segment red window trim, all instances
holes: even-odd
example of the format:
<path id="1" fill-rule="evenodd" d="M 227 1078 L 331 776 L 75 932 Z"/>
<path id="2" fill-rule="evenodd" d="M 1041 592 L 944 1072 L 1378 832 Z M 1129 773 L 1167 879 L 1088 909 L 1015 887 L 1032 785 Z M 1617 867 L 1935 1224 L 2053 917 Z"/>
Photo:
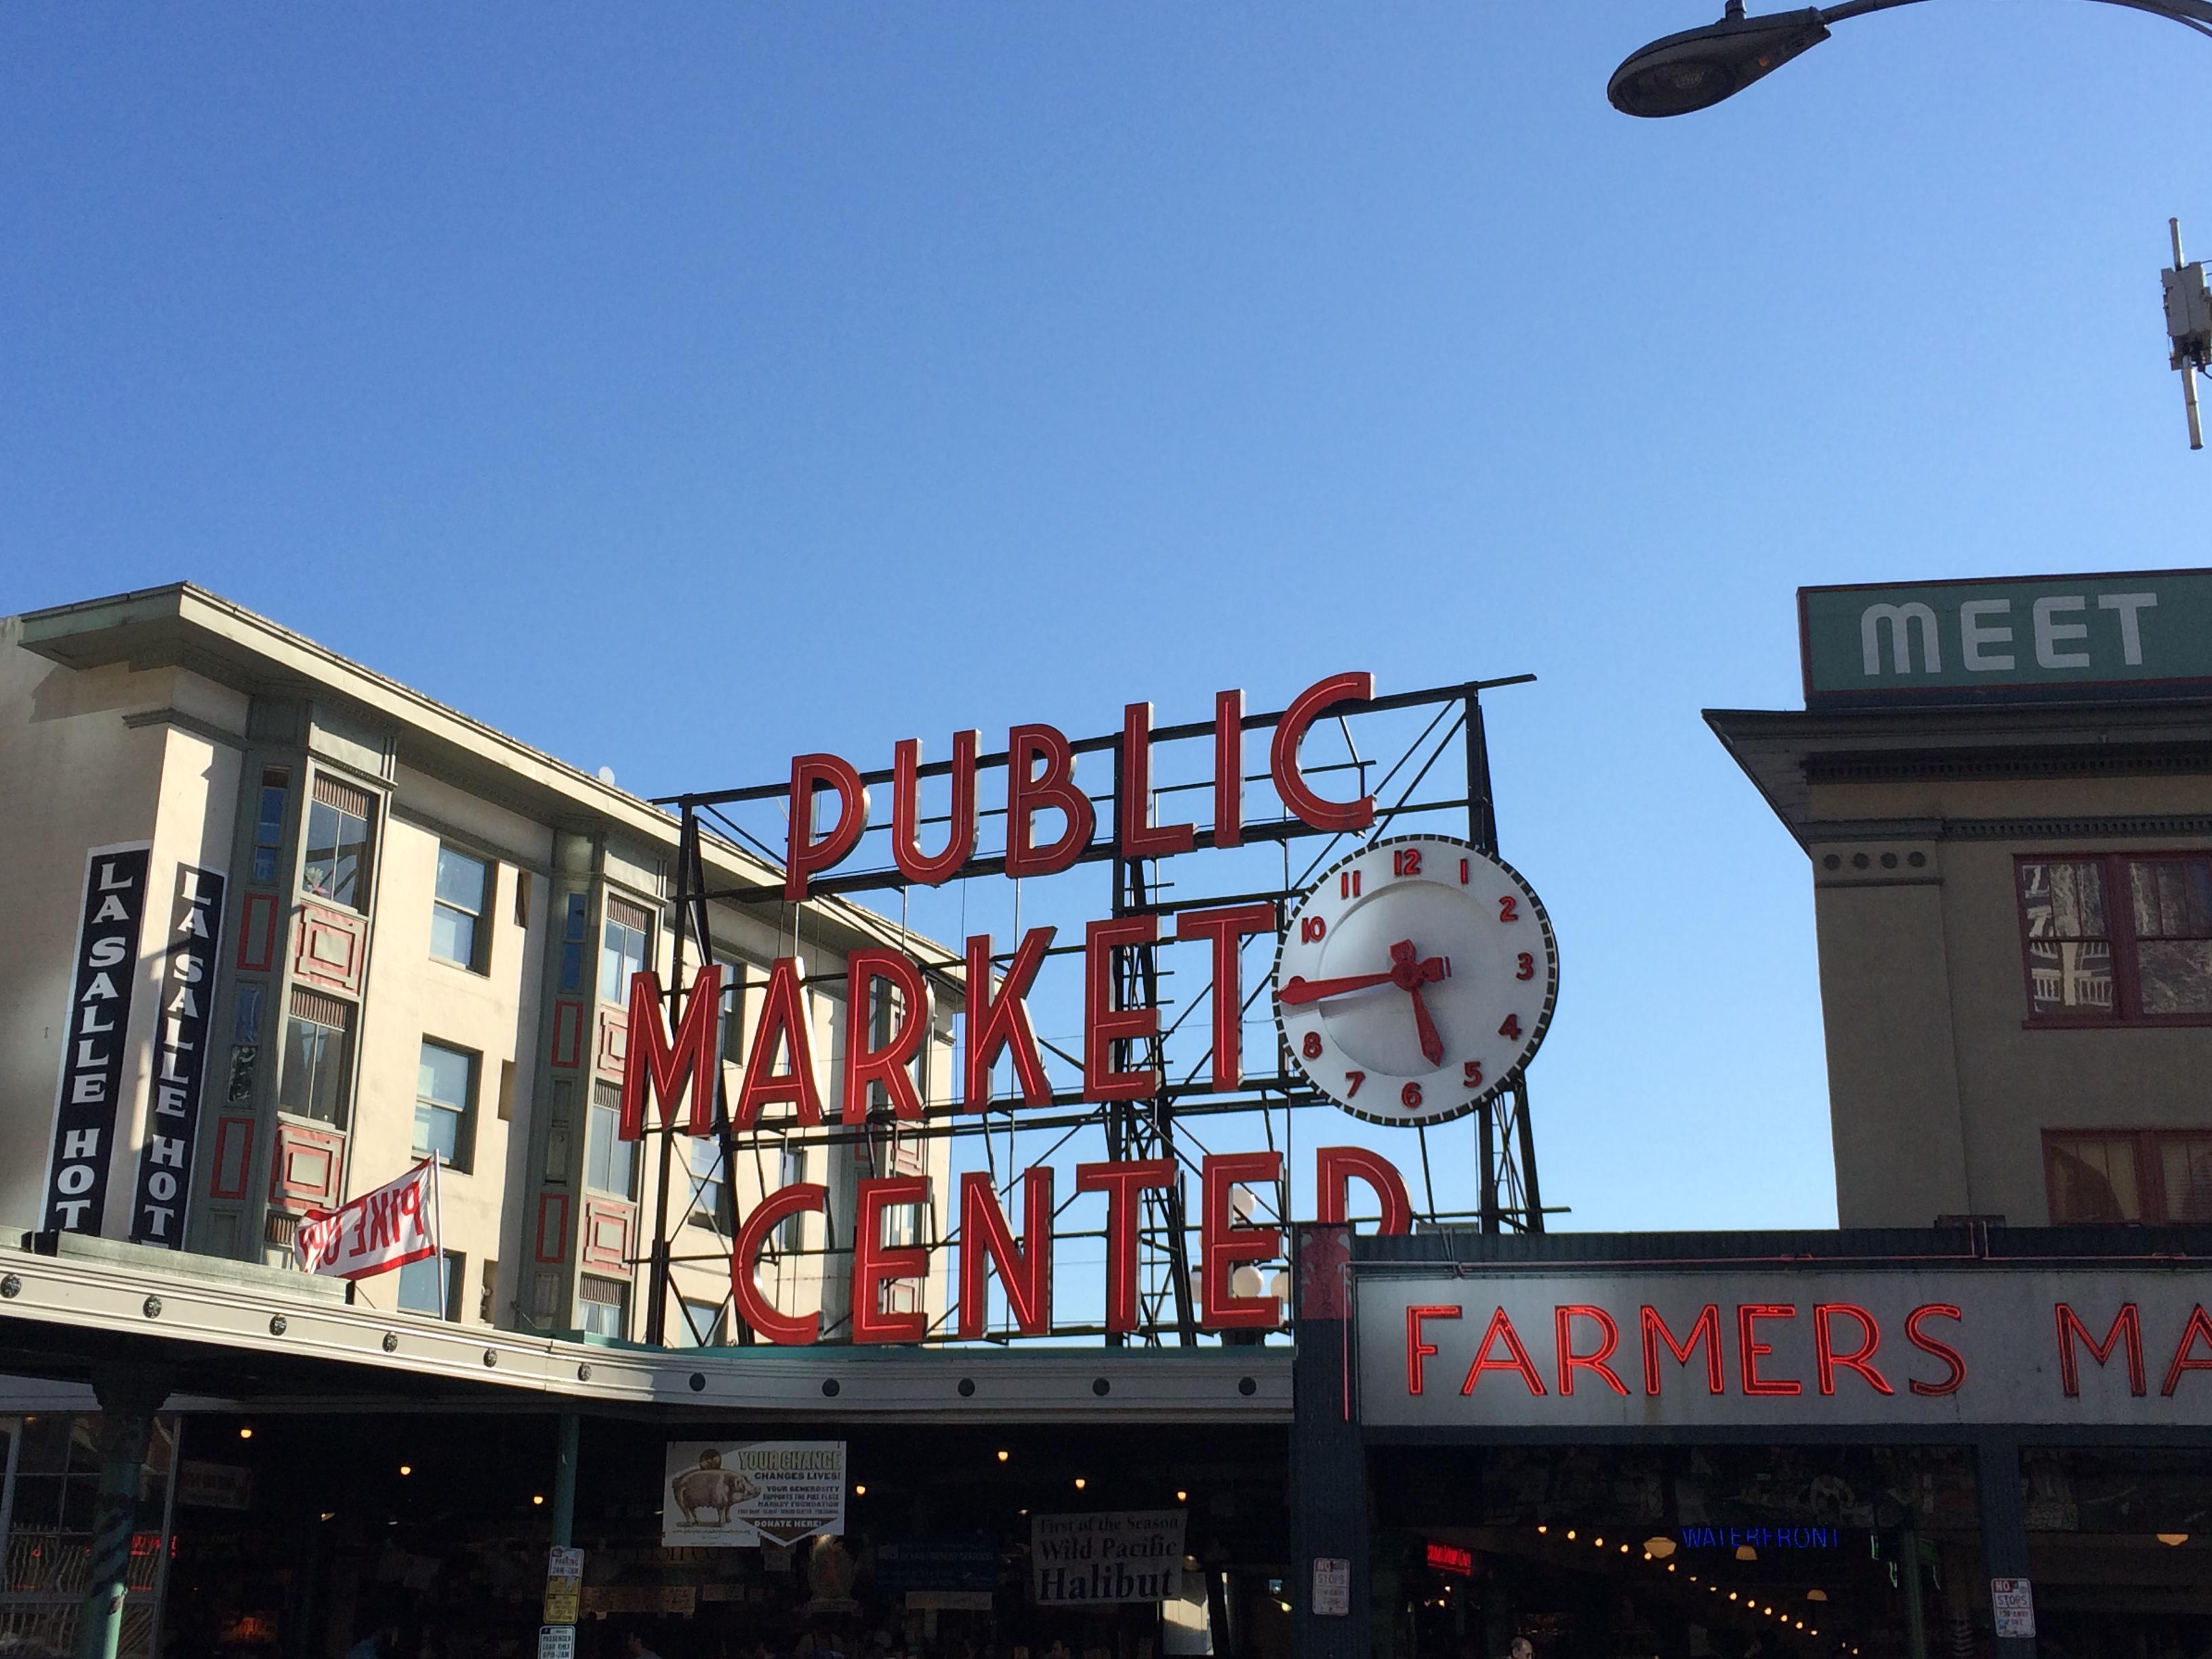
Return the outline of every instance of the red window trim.
<path id="1" fill-rule="evenodd" d="M 2023 994 L 2029 1011 L 2021 1022 L 2024 1030 L 2039 1030 L 2186 1028 L 2212 1026 L 2212 1013 L 2146 1015 L 2138 1012 L 2140 995 L 2131 890 L 2126 877 L 2129 864 L 2184 860 L 2212 860 L 2212 848 L 2181 848 L 2122 852 L 2062 851 L 2014 854 L 2013 885 L 2020 939 Z M 2020 876 L 2021 866 L 2029 863 L 2091 863 L 2099 866 L 2112 957 L 2115 1010 L 2111 1013 L 2035 1013 L 2033 962 L 2025 895 Z"/>
<path id="2" fill-rule="evenodd" d="M 2158 1155 L 2160 1144 L 2172 1139 L 2202 1139 L 2212 1136 L 2212 1128 L 2115 1127 L 2094 1127 L 2076 1126 L 2041 1130 L 2046 1194 L 2046 1215 L 2054 1225 L 2163 1225 L 2193 1224 L 2172 1221 L 2165 1188 L 2163 1161 Z M 2136 1143 L 2137 1186 L 2144 1213 L 2135 1220 L 2108 1223 L 2058 1220 L 2052 1140 L 2076 1139 L 2133 1139 Z"/>

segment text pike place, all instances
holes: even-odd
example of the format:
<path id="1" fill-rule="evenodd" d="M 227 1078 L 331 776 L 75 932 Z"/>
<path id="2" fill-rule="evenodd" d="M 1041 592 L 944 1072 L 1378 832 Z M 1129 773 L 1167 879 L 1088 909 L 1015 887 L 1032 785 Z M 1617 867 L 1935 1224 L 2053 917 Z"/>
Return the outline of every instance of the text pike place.
<path id="1" fill-rule="evenodd" d="M 1243 1088 L 1242 951 L 1255 938 L 1275 941 L 1272 1003 L 1289 1060 L 1315 1092 L 1370 1121 L 1415 1127 L 1474 1112 L 1519 1078 L 1548 1025 L 1557 991 L 1558 955 L 1548 918 L 1529 884 L 1488 851 L 1450 836 L 1367 837 L 1284 906 L 1271 898 L 1118 915 L 1086 923 L 1082 946 L 1082 1102 L 1144 1102 L 1160 1094 L 1161 1007 L 1133 993 L 1127 954 L 1173 940 L 1204 944 L 1211 957 L 1210 1042 L 1202 1088 L 1218 1094 Z M 1052 877 L 1090 859 L 1146 860 L 1243 844 L 1243 694 L 1215 698 L 1212 826 L 1155 821 L 1151 704 L 1130 703 L 1120 737 L 1076 744 L 1050 725 L 1014 726 L 1004 757 L 981 760 L 975 731 L 955 736 L 950 768 L 923 768 L 919 740 L 898 742 L 890 774 L 890 856 L 903 882 L 933 887 L 965 874 Z M 789 954 L 769 963 L 742 1048 L 746 1062 L 725 1096 L 730 1134 L 754 1133 L 773 1107 L 775 1122 L 863 1126 L 885 1106 L 897 1121 L 925 1116 L 913 1065 L 933 1026 L 930 975 L 906 951 L 872 945 L 846 957 L 847 1006 L 889 1011 L 872 1032 L 849 1031 L 841 1076 L 821 1082 L 809 1035 L 801 961 Z M 672 999 L 651 970 L 633 979 L 620 1121 L 623 1138 L 641 1138 L 652 1098 L 671 1132 L 687 1095 L 689 1135 L 712 1134 L 720 1072 L 723 968 L 710 962 Z M 991 1110 L 993 1071 L 1006 1061 L 1018 1097 L 999 1110 L 1058 1104 L 1027 1005 L 1058 930 L 1038 925 L 1002 952 L 988 933 L 966 938 L 958 1113 Z M 1022 1173 L 1019 1241 L 988 1175 L 963 1175 L 958 1196 L 959 1336 L 981 1334 L 987 1275 L 995 1268 L 1019 1333 L 1049 1331 L 1054 1170 L 1041 1165 Z M 1241 1224 L 1231 1210 L 1235 1188 L 1280 1181 L 1283 1158 L 1273 1151 L 1206 1155 L 1201 1166 L 1199 1325 L 1212 1331 L 1269 1328 L 1280 1322 L 1276 1297 L 1231 1293 L 1236 1267 L 1282 1255 L 1279 1228 Z M 861 772 L 842 757 L 811 753 L 792 763 L 783 900 L 799 902 L 861 843 L 874 806 Z M 860 1179 L 851 1225 L 854 1341 L 921 1341 L 926 1316 L 883 1307 L 884 1285 L 928 1273 L 927 1251 L 883 1243 L 884 1212 L 929 1201 L 923 1176 Z M 1267 777 L 1288 820 L 1325 834 L 1361 836 L 1376 823 L 1375 799 L 1325 795 L 1300 762 L 1302 740 L 1329 711 L 1372 699 L 1372 677 L 1352 672 L 1318 680 L 1273 720 Z M 1107 1329 L 1137 1329 L 1139 1213 L 1146 1195 L 1178 1188 L 1176 1160 L 1159 1157 L 1079 1164 L 1074 1186 L 1107 1198 Z M 825 1187 L 801 1182 L 769 1193 L 737 1227 L 731 1267 L 738 1311 L 767 1340 L 788 1344 L 817 1340 L 819 1319 L 777 1310 L 754 1282 L 757 1255 L 780 1222 L 829 1204 Z M 1401 1176 L 1389 1160 L 1359 1147 L 1322 1147 L 1316 1155 L 1318 1220 L 1344 1219 L 1347 1182 L 1357 1178 L 1380 1200 L 1382 1231 L 1407 1231 L 1413 1212 Z M 978 775 L 994 763 L 1006 769 L 1004 858 L 978 858 Z M 1114 751 L 1115 823 L 1105 838 L 1075 772 L 1079 753 Z M 921 846 L 924 775 L 950 777 L 943 845 Z"/>

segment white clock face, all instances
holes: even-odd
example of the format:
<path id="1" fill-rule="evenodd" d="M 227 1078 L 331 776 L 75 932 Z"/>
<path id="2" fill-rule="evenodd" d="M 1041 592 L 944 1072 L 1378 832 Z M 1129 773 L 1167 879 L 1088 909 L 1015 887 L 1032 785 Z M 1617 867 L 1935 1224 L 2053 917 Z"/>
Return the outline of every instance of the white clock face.
<path id="1" fill-rule="evenodd" d="M 1334 865 L 1305 896 L 1291 915 L 1278 950 L 1274 983 L 1278 1021 L 1294 1062 L 1317 1090 L 1357 1116 L 1382 1124 L 1420 1125 L 1460 1116 L 1486 1103 L 1523 1068 L 1540 1042 L 1555 1003 L 1559 966 L 1550 921 L 1532 890 L 1510 866 L 1455 838 L 1419 836 L 1384 840 Z"/>

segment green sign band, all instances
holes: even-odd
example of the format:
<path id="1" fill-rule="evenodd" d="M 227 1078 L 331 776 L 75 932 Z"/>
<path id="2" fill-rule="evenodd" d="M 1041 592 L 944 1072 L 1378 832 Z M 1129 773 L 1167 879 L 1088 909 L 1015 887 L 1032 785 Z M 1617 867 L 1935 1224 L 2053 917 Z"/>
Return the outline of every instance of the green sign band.
<path id="1" fill-rule="evenodd" d="M 1897 702 L 2030 702 L 2212 696 L 2212 571 L 2187 570 L 1799 589 L 1800 627 L 1808 707 L 1872 706 Z"/>

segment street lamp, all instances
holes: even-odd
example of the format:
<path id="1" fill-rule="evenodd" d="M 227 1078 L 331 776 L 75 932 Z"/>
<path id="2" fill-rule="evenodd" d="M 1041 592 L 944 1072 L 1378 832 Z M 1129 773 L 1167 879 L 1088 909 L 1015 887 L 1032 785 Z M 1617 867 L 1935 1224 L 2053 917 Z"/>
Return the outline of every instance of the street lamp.
<path id="1" fill-rule="evenodd" d="M 1742 0 L 1725 0 L 1725 15 L 1717 22 L 1662 38 L 1635 52 L 1613 72 L 1607 93 L 1614 107 L 1629 115 L 1654 118 L 1686 114 L 1717 104 L 1829 37 L 1829 24 L 1919 0 L 1842 0 L 1842 3 L 1756 16 L 1746 16 Z M 2212 37 L 2212 0 L 2104 0 L 2172 19 Z"/>

